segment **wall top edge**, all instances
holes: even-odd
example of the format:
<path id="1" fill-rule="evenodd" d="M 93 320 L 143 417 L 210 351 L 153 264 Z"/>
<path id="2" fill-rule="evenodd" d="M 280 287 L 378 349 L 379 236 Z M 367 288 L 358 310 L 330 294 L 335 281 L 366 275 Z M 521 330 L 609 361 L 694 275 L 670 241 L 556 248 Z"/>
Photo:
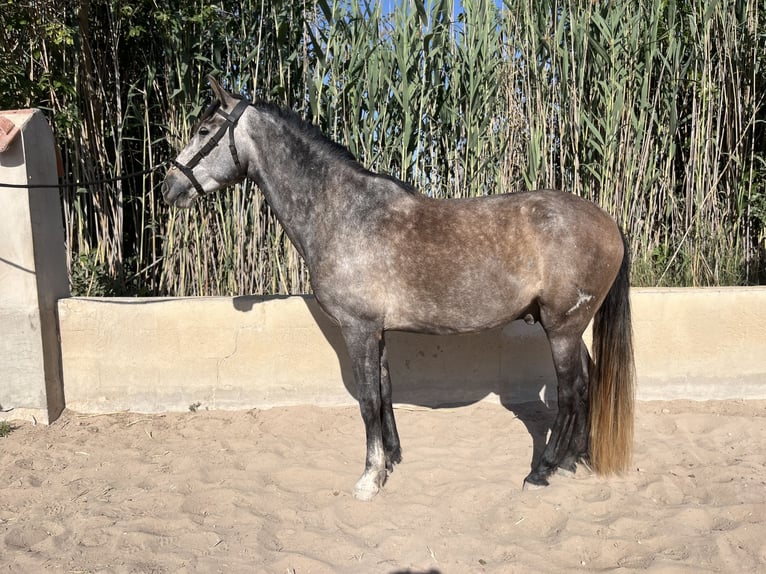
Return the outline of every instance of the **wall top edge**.
<path id="1" fill-rule="evenodd" d="M 35 114 L 42 114 L 42 110 L 31 108 L 27 109 L 7 110 L 0 110 L 0 116 L 10 119 L 17 127 L 22 128 Z"/>
<path id="2" fill-rule="evenodd" d="M 160 297 L 85 297 L 79 296 L 58 300 L 61 302 L 69 300 L 75 303 L 80 302 L 89 302 L 109 304 L 144 304 L 186 301 L 230 301 L 234 299 L 239 299 L 257 302 L 266 302 L 282 300 L 314 299 L 313 295 L 254 295 L 232 296 L 195 296 L 173 297 L 166 296 Z M 630 290 L 634 294 L 664 294 L 673 295 L 696 294 L 711 294 L 720 293 L 724 294 L 743 293 L 763 293 L 766 297 L 766 286 L 749 286 L 745 287 L 635 287 Z"/>

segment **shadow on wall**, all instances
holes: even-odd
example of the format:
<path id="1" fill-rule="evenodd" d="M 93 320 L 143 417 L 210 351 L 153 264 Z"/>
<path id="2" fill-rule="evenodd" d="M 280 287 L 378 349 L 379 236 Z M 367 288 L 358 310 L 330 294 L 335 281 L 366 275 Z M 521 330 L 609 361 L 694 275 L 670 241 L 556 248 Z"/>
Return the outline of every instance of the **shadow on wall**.
<path id="1" fill-rule="evenodd" d="M 385 339 L 388 350 L 394 402 L 434 408 L 457 407 L 475 403 L 493 394 L 499 398 L 500 403 L 524 423 L 532 437 L 534 447 L 533 466 L 542 452 L 550 426 L 556 414 L 556 396 L 555 375 L 547 339 L 539 324 L 529 325 L 520 320 L 503 327 L 476 334 L 439 336 L 399 332 L 386 332 Z M 338 359 L 344 385 L 351 396 L 358 398 L 350 361 L 340 329 L 322 310 L 313 297 L 303 297 L 304 302 Z M 234 307 L 241 312 L 250 312 L 256 302 L 287 298 L 283 296 L 258 297 L 245 296 L 233 298 Z"/>

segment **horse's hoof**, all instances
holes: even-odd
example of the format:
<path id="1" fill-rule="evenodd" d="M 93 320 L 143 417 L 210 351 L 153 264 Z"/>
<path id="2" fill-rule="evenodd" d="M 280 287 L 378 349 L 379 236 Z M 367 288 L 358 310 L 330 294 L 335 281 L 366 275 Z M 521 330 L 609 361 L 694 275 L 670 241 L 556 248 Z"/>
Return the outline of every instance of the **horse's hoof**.
<path id="1" fill-rule="evenodd" d="M 539 484 L 535 483 L 525 480 L 523 484 L 522 490 L 525 491 L 538 490 L 546 488 L 549 484 Z"/>
<path id="2" fill-rule="evenodd" d="M 577 464 L 573 461 L 562 463 L 556 470 L 557 474 L 570 478 L 574 477 L 577 469 Z"/>
<path id="3" fill-rule="evenodd" d="M 531 474 L 524 479 L 522 490 L 536 490 L 544 488 L 549 486 L 549 482 L 545 478 L 541 477 L 536 477 Z"/>
<path id="4" fill-rule="evenodd" d="M 379 487 L 363 487 L 355 486 L 353 493 L 353 497 L 357 500 L 362 501 L 369 501 L 373 500 L 379 491 Z"/>
<path id="5" fill-rule="evenodd" d="M 387 475 L 386 470 L 375 472 L 365 472 L 356 483 L 353 492 L 354 498 L 361 501 L 370 501 L 379 493 L 380 489 L 385 483 Z"/>

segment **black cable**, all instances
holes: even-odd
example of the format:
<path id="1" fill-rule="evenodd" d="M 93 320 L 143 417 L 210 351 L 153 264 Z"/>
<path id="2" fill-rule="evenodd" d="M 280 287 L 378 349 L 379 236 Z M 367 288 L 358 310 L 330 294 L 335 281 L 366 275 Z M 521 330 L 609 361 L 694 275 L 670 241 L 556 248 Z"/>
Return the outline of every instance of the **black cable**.
<path id="1" fill-rule="evenodd" d="M 53 184 L 16 184 L 0 183 L 0 187 L 4 187 L 18 189 L 41 188 L 57 188 L 55 189 L 70 188 L 87 187 L 112 183 L 151 173 L 169 163 L 165 161 L 152 168 L 145 169 L 145 170 L 124 175 L 117 177 L 98 180 L 90 182 L 80 182 Z"/>

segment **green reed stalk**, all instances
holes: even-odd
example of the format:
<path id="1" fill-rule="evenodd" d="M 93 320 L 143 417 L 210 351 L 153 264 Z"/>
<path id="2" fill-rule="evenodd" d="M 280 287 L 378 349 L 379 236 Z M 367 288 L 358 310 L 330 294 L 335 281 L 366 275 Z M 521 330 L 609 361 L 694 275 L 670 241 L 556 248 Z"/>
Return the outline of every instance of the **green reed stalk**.
<path id="1" fill-rule="evenodd" d="M 210 95 L 203 77 L 213 71 L 235 91 L 290 107 L 351 150 L 366 167 L 403 178 L 433 197 L 461 197 L 545 187 L 563 189 L 598 202 L 621 222 L 630 237 L 636 285 L 705 285 L 757 283 L 766 277 L 766 72 L 766 27 L 763 22 L 766 0 L 749 2 L 654 0 L 644 3 L 505 0 L 500 11 L 493 0 L 411 0 L 395 4 L 388 13 L 380 2 L 301 0 L 135 1 L 90 0 L 75 11 L 72 4 L 44 1 L 36 13 L 18 2 L 3 9 L 0 60 L 5 66 L 0 99 L 6 107 L 40 105 L 51 110 L 67 180 L 89 180 L 158 165 L 183 147 Z M 310 289 L 308 271 L 256 187 L 248 183 L 220 192 L 186 213 L 166 208 L 159 195 L 162 172 L 112 185 L 62 192 L 72 282 L 79 293 L 205 294 L 298 293 Z M 2 57 L 5 45 L 18 62 Z"/>

